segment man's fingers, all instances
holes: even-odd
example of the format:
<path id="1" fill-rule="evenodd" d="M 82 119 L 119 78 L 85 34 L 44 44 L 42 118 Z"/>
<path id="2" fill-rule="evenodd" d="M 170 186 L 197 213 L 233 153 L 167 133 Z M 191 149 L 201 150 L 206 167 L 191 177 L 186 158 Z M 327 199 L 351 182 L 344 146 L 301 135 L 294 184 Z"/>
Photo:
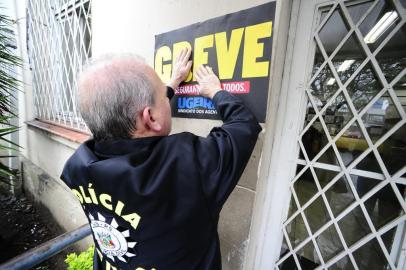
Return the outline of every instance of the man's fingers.
<path id="1" fill-rule="evenodd" d="M 202 69 L 198 69 L 195 73 L 197 77 L 199 77 L 201 80 L 204 76 L 204 75 L 201 70 Z"/>
<path id="2" fill-rule="evenodd" d="M 209 74 L 205 67 L 204 67 L 202 64 L 199 68 L 200 73 L 203 75 L 208 75 Z"/>
<path id="3" fill-rule="evenodd" d="M 183 61 L 185 65 L 187 63 L 190 58 L 191 53 L 191 49 L 187 48 L 185 48 L 185 53 Z"/>
<path id="4" fill-rule="evenodd" d="M 187 62 L 186 66 L 186 70 L 190 71 L 188 70 L 190 70 L 192 65 L 192 61 L 191 60 Z"/>
<path id="5" fill-rule="evenodd" d="M 176 62 L 183 66 L 185 66 L 187 64 L 191 54 L 191 49 L 190 49 L 186 47 L 184 49 L 183 47 L 176 59 Z"/>
<path id="6" fill-rule="evenodd" d="M 176 58 L 176 63 L 178 63 L 182 62 L 183 56 L 183 48 L 179 53 L 177 57 Z"/>
<path id="7" fill-rule="evenodd" d="M 195 73 L 195 77 L 198 82 L 201 80 L 201 76 L 199 74 L 197 70 Z"/>
<path id="8" fill-rule="evenodd" d="M 182 49 L 179 54 L 177 58 L 177 62 L 180 63 L 184 62 L 183 61 L 184 55 L 184 49 Z"/>
<path id="9" fill-rule="evenodd" d="M 185 60 L 187 60 L 188 49 L 186 46 L 183 50 L 183 55 L 182 53 L 183 59 L 182 59 L 185 63 Z"/>
<path id="10" fill-rule="evenodd" d="M 201 92 L 202 86 L 198 83 L 196 86 L 199 93 Z"/>
<path id="11" fill-rule="evenodd" d="M 206 66 L 206 71 L 207 69 L 208 74 L 214 74 L 214 73 L 211 67 L 210 66 Z"/>

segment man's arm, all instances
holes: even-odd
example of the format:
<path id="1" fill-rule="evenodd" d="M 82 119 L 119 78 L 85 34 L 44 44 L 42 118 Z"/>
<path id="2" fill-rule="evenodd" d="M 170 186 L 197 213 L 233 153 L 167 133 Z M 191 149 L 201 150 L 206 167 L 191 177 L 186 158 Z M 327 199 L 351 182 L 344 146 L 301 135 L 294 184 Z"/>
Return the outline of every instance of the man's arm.
<path id="1" fill-rule="evenodd" d="M 200 87 L 200 94 L 213 100 L 218 113 L 221 117 L 224 123 L 221 127 L 213 128 L 207 138 L 199 138 L 195 145 L 197 152 L 201 172 L 203 181 L 202 185 L 205 193 L 208 198 L 208 202 L 215 215 L 219 213 L 224 203 L 236 185 L 244 170 L 251 155 L 261 128 L 255 117 L 239 98 L 233 96 L 227 92 L 221 90 L 221 85 L 219 80 L 210 67 L 202 67 L 195 74 Z"/>

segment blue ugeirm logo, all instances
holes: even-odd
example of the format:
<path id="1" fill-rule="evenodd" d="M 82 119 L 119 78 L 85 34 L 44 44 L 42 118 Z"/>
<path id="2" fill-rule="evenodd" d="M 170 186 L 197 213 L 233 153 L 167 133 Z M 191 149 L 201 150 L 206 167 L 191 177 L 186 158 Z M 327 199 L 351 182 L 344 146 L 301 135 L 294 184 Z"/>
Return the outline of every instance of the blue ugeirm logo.
<path id="1" fill-rule="evenodd" d="M 193 109 L 198 108 L 211 109 L 215 109 L 213 103 L 210 99 L 203 97 L 180 97 L 182 98 L 178 98 L 178 109 Z"/>

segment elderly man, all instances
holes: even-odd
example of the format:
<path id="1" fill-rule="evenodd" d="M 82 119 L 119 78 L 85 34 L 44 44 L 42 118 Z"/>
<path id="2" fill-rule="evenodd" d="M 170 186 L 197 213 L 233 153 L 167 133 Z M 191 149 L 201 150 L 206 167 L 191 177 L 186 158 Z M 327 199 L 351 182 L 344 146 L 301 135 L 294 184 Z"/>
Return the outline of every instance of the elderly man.
<path id="1" fill-rule="evenodd" d="M 224 123 L 221 127 L 213 128 L 206 139 L 187 132 L 169 135 L 171 128 L 171 111 L 169 102 L 175 88 L 186 78 L 191 66 L 190 51 L 185 49 L 178 58 L 169 85 L 165 86 L 155 72 L 139 58 L 134 56 L 115 56 L 95 61 L 85 68 L 79 79 L 79 103 L 81 113 L 94 137 L 81 145 L 65 165 L 61 177 L 78 198 L 90 223 L 95 243 L 94 269 L 151 269 L 164 270 L 221 269 L 221 260 L 217 228 L 220 210 L 237 183 L 249 159 L 261 128 L 253 115 L 239 99 L 222 90 L 219 80 L 210 67 L 200 67 L 195 75 L 199 84 L 200 94 L 213 100 L 216 108 Z"/>

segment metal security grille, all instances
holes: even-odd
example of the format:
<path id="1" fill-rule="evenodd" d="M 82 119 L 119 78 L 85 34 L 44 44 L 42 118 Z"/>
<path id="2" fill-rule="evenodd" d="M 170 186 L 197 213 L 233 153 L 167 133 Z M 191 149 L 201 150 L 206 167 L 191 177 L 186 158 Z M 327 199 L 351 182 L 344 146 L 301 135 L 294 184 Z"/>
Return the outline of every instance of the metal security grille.
<path id="1" fill-rule="evenodd" d="M 82 131 L 88 130 L 77 108 L 76 86 L 76 75 L 80 70 L 83 64 L 91 55 L 91 0 L 62 0 L 54 1 L 46 0 L 42 1 L 28 0 L 28 47 L 30 63 L 32 69 L 35 110 L 37 118 L 49 121 Z"/>
<path id="2" fill-rule="evenodd" d="M 406 269 L 405 258 L 406 241 L 405 237 L 406 203 L 405 199 L 406 169 L 406 20 L 405 3 L 397 0 L 355 1 L 340 0 L 317 7 L 318 15 L 315 19 L 313 38 L 314 64 L 306 86 L 307 106 L 304 127 L 298 138 L 299 152 L 296 174 L 289 185 L 292 195 L 288 217 L 283 224 L 283 242 L 280 257 L 276 264 L 276 269 Z"/>

